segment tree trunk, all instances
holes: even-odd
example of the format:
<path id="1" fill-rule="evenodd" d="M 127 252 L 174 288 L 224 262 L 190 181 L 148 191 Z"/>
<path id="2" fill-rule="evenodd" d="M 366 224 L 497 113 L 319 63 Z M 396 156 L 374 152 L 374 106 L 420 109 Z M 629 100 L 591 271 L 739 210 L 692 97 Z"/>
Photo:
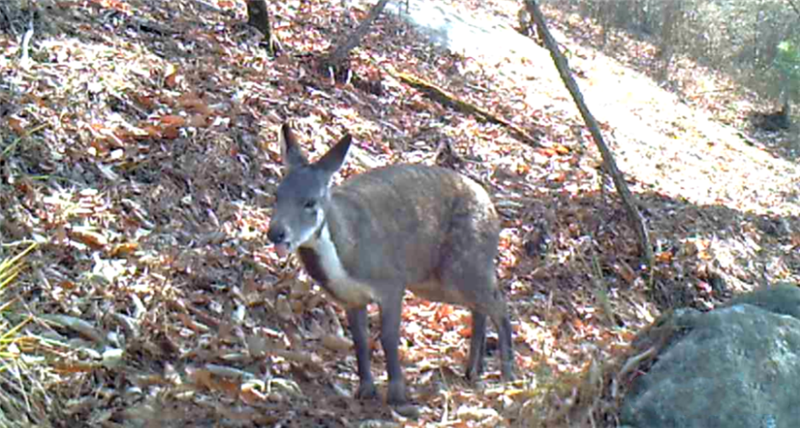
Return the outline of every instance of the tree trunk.
<path id="1" fill-rule="evenodd" d="M 664 5 L 662 12 L 660 50 L 659 54 L 661 61 L 659 72 L 659 80 L 666 81 L 669 76 L 669 68 L 674 54 L 674 50 L 673 46 L 678 45 L 676 30 L 678 28 L 677 24 L 681 17 L 681 3 L 677 0 L 671 0 Z"/>
<path id="2" fill-rule="evenodd" d="M 278 45 L 272 35 L 269 11 L 265 0 L 247 0 L 246 2 L 248 18 L 247 24 L 254 27 L 264 35 L 267 42 L 267 47 L 269 54 L 274 56 L 278 51 Z"/>
<path id="3" fill-rule="evenodd" d="M 791 108 L 790 101 L 792 89 L 789 81 L 789 77 L 784 75 L 782 85 L 781 101 L 782 105 L 781 112 L 784 117 L 787 129 L 792 126 L 791 119 Z"/>
<path id="4" fill-rule="evenodd" d="M 601 153 L 606 171 L 610 174 L 627 213 L 631 226 L 637 235 L 640 251 L 648 268 L 652 270 L 653 260 L 653 254 L 649 239 L 649 235 L 632 194 L 628 188 L 623 176 L 617 167 L 612 153 L 604 141 L 598 124 L 586 105 L 577 84 L 571 75 L 567 60 L 561 53 L 555 41 L 546 26 L 543 14 L 534 0 L 525 0 L 525 4 L 538 28 L 539 33 L 551 55 L 561 77 L 574 100 L 585 122 Z"/>
<path id="5" fill-rule="evenodd" d="M 389 0 L 380 0 L 369 12 L 367 17 L 359 25 L 345 40 L 345 41 L 335 48 L 327 57 L 323 62 L 323 67 L 336 69 L 341 66 L 351 50 L 358 46 L 361 40 L 368 31 L 371 25 L 384 9 Z"/>

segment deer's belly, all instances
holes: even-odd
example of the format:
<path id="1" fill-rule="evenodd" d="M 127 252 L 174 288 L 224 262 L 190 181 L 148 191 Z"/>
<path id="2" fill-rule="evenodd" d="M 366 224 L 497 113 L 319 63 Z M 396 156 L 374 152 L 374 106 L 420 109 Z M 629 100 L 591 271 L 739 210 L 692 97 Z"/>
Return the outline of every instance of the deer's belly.
<path id="1" fill-rule="evenodd" d="M 409 285 L 409 290 L 418 296 L 430 301 L 441 302 L 464 306 L 468 306 L 468 299 L 466 299 L 459 289 L 442 283 L 437 279 L 429 279 L 429 280 Z"/>

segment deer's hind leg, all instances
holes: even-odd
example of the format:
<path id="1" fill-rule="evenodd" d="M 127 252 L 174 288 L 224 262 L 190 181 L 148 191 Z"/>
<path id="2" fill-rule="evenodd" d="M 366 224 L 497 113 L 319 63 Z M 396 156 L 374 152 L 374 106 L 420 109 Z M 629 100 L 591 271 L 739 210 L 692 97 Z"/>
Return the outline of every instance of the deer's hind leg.
<path id="1" fill-rule="evenodd" d="M 501 370 L 504 379 L 509 380 L 514 377 L 513 369 L 512 329 L 504 296 L 497 286 L 494 259 L 497 246 L 497 239 L 495 235 L 481 234 L 471 230 L 472 233 L 454 234 L 448 246 L 448 252 L 440 265 L 439 275 L 444 285 L 456 288 L 461 296 L 461 303 L 472 310 L 473 318 L 472 337 L 470 343 L 470 352 L 465 373 L 469 379 L 475 379 L 480 376 L 483 368 L 483 359 L 485 354 L 486 320 L 487 316 L 491 319 L 498 332 Z"/>
<path id="2" fill-rule="evenodd" d="M 501 292 L 495 285 L 494 277 L 480 276 L 477 272 L 469 273 L 468 269 L 460 279 L 471 291 L 461 289 L 470 303 L 468 307 L 472 309 L 473 323 L 470 344 L 470 351 L 465 372 L 468 379 L 475 380 L 479 378 L 483 370 L 484 365 L 483 361 L 486 351 L 486 323 L 487 317 L 491 319 L 498 332 L 500 369 L 504 380 L 510 380 L 514 378 L 514 361 L 512 339 L 512 329 L 505 300 Z"/>

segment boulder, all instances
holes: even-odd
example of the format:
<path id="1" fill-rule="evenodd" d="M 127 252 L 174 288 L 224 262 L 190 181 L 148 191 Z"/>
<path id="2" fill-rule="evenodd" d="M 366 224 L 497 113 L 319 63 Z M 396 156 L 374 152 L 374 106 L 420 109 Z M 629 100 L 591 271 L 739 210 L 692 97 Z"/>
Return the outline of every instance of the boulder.
<path id="1" fill-rule="evenodd" d="M 644 333 L 637 347 L 643 351 L 652 345 L 661 349 L 652 367 L 634 381 L 623 402 L 620 423 L 638 428 L 800 428 L 800 289 L 793 285 L 784 284 L 750 293 L 732 300 L 724 307 L 705 313 L 690 309 L 678 310 Z"/>

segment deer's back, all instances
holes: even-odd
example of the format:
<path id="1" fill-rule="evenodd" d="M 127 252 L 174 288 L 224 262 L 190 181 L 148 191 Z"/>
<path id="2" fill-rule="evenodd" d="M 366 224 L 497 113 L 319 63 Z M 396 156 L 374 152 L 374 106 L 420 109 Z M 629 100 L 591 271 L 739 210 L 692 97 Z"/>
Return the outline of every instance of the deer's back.
<path id="1" fill-rule="evenodd" d="M 487 192 L 473 180 L 448 169 L 418 165 L 398 165 L 370 171 L 354 177 L 333 189 L 329 211 L 326 215 L 331 235 L 342 263 L 354 279 L 368 282 L 384 279 L 412 284 L 430 280 L 444 259 L 454 251 L 473 251 L 480 263 L 492 260 L 496 252 L 499 229 L 497 216 Z M 470 242 L 472 248 L 455 248 L 456 243 Z"/>

